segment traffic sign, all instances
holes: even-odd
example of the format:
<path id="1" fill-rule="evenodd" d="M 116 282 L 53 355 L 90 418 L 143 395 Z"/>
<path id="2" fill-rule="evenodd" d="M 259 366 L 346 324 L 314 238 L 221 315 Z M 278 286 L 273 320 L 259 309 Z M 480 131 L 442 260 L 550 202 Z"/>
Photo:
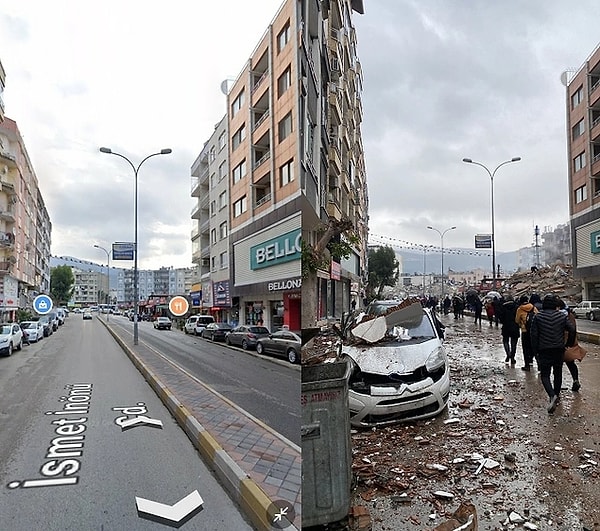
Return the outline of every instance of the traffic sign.
<path id="1" fill-rule="evenodd" d="M 33 308 L 38 314 L 43 315 L 48 313 L 52 310 L 53 306 L 52 300 L 49 296 L 45 295 L 38 295 L 33 302 Z"/>
<path id="2" fill-rule="evenodd" d="M 169 302 L 169 309 L 173 315 L 179 317 L 184 315 L 188 312 L 189 308 L 189 304 L 186 298 L 182 296 L 174 296 Z"/>

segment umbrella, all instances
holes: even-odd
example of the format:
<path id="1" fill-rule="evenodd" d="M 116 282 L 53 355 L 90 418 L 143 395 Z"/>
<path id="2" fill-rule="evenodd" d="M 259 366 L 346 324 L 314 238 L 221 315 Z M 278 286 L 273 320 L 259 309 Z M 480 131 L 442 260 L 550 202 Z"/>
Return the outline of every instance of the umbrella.
<path id="1" fill-rule="evenodd" d="M 498 297 L 499 300 L 501 297 L 500 293 L 499 293 L 496 291 L 490 291 L 486 294 L 486 298 L 490 298 L 493 299 L 494 297 Z"/>

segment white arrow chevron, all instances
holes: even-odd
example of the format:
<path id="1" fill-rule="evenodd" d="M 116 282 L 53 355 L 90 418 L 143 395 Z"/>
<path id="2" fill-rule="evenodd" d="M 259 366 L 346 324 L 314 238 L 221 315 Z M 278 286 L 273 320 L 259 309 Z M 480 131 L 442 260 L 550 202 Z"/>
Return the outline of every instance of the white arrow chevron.
<path id="1" fill-rule="evenodd" d="M 176 523 L 178 523 L 191 513 L 203 505 L 203 500 L 198 491 L 194 491 L 173 505 L 168 505 L 138 497 L 136 497 L 136 503 L 138 511 L 153 516 Z"/>

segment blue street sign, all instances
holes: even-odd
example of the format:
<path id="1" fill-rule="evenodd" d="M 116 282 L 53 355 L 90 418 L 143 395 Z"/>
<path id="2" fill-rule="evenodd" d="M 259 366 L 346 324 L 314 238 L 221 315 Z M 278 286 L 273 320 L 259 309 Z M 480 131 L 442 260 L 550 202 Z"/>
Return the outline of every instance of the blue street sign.
<path id="1" fill-rule="evenodd" d="M 38 295 L 33 302 L 33 308 L 38 314 L 43 315 L 48 313 L 52 310 L 53 304 L 52 300 L 49 296 L 45 295 Z"/>

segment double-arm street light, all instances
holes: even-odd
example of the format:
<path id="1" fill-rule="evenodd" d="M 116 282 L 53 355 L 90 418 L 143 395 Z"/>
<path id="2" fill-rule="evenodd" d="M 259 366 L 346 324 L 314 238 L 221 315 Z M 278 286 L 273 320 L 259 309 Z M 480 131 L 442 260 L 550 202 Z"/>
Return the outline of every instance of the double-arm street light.
<path id="1" fill-rule="evenodd" d="M 492 255 L 492 267 L 493 289 L 497 289 L 496 282 L 496 264 L 495 241 L 494 212 L 494 176 L 499 168 L 507 164 L 520 161 L 522 157 L 515 157 L 500 163 L 492 172 L 483 164 L 468 158 L 462 158 L 463 162 L 477 165 L 485 169 L 489 175 L 491 180 L 491 233 Z"/>
<path id="2" fill-rule="evenodd" d="M 443 232 L 438 229 L 431 226 L 427 226 L 427 229 L 433 230 L 437 232 L 440 236 L 441 242 L 441 281 L 442 285 L 441 290 L 441 297 L 440 304 L 443 304 L 444 296 L 444 236 L 448 231 L 456 229 L 458 227 L 454 226 L 445 229 Z"/>
<path id="3" fill-rule="evenodd" d="M 108 290 L 109 311 L 107 314 L 107 321 L 109 321 L 110 307 L 110 254 L 105 248 L 98 245 L 94 244 L 93 248 L 97 248 L 102 250 L 106 253 L 107 257 L 107 271 L 108 285 L 107 292 Z"/>
<path id="4" fill-rule="evenodd" d="M 169 148 L 162 149 L 160 152 L 153 153 L 145 157 L 136 167 L 129 158 L 106 147 L 100 147 L 99 150 L 103 153 L 115 155 L 122 158 L 128 162 L 134 171 L 135 181 L 134 204 L 134 321 L 133 333 L 134 339 L 134 345 L 138 345 L 138 311 L 139 305 L 138 282 L 138 172 L 143 163 L 150 158 L 159 155 L 169 154 L 173 151 Z"/>

